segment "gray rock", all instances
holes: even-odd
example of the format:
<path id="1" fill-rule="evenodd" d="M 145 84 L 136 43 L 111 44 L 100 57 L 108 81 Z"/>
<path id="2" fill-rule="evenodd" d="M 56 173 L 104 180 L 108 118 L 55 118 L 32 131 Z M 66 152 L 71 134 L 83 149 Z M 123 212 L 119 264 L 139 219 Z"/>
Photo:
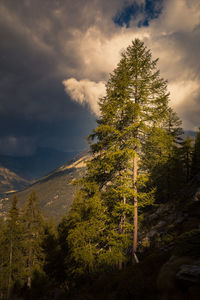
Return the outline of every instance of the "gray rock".
<path id="1" fill-rule="evenodd" d="M 200 283 L 200 266 L 196 265 L 189 265 L 183 264 L 185 265 L 181 265 L 179 272 L 176 274 L 176 278 L 177 280 L 186 282 L 191 283 Z"/>

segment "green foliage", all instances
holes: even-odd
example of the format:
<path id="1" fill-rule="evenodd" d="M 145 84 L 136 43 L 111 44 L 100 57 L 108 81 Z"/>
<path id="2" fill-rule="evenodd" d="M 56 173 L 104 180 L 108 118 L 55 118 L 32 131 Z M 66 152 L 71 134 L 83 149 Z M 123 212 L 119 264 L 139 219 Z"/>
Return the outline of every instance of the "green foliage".
<path id="1" fill-rule="evenodd" d="M 185 182 L 187 183 L 191 177 L 192 158 L 193 150 L 192 139 L 191 139 L 188 135 L 184 141 L 182 141 L 180 151 L 179 149 L 181 161 L 183 166 L 183 172 L 185 176 L 184 177 Z"/>
<path id="2" fill-rule="evenodd" d="M 163 119 L 163 126 L 159 128 L 154 126 L 150 131 L 146 138 L 146 142 L 143 148 L 142 155 L 143 168 L 149 170 L 149 180 L 148 185 L 152 186 L 156 189 L 155 193 L 156 201 L 159 202 L 164 202 L 170 199 L 176 190 L 177 191 L 183 183 L 183 169 L 179 151 L 180 136 L 182 132 L 180 126 L 181 122 L 174 111 L 169 107 L 166 114 L 166 118 Z"/>
<path id="3" fill-rule="evenodd" d="M 69 232 L 67 239 L 70 247 L 71 259 L 76 263 L 77 267 L 74 272 L 78 273 L 89 272 L 93 272 L 105 265 L 111 265 L 117 261 L 116 253 L 120 251 L 120 238 L 118 242 L 114 237 L 116 234 L 114 227 L 113 230 L 109 230 L 110 228 L 109 219 L 106 212 L 106 207 L 103 202 L 97 185 L 93 183 L 89 185 L 85 184 L 84 188 L 79 192 L 73 204 L 68 218 Z M 121 257 L 122 255 L 118 253 L 117 255 Z"/>
<path id="4" fill-rule="evenodd" d="M 176 115 L 168 105 L 169 96 L 167 89 L 166 81 L 161 78 L 157 66 L 157 60 L 153 60 L 151 53 L 140 40 L 136 39 L 123 53 L 121 59 L 116 68 L 112 73 L 106 85 L 106 96 L 99 100 L 100 112 L 100 117 L 97 121 L 97 127 L 88 138 L 93 156 L 87 165 L 86 174 L 82 181 L 82 188 L 77 194 L 70 213 L 68 241 L 72 259 L 82 271 L 93 272 L 104 266 L 103 268 L 115 268 L 123 262 L 130 260 L 127 254 L 132 246 L 132 239 L 133 231 L 137 234 L 137 214 L 142 212 L 144 208 L 153 204 L 156 195 L 168 197 L 172 190 L 171 185 L 173 181 L 172 168 L 170 164 L 174 166 L 172 159 L 179 136 L 181 132 L 180 126 L 181 122 Z M 161 178 L 166 178 L 163 184 Z M 132 248 L 136 249 L 137 244 Z"/>
<path id="5" fill-rule="evenodd" d="M 14 295 L 15 290 L 23 291 L 21 295 L 25 299 L 53 299 L 55 289 L 59 289 L 61 293 L 68 293 L 69 298 L 73 288 L 77 288 L 79 283 L 89 285 L 94 277 L 105 272 L 101 279 L 96 282 L 88 294 L 84 292 L 80 297 L 88 299 L 104 299 L 108 297 L 112 299 L 154 299 L 156 291 L 156 278 L 162 264 L 168 259 L 168 254 L 156 253 L 134 267 L 130 267 L 132 258 L 137 250 L 134 246 L 139 225 L 140 237 L 145 236 L 143 230 L 145 226 L 151 228 L 151 224 L 147 224 L 149 219 L 145 220 L 150 208 L 155 202 L 166 202 L 185 183 L 189 180 L 191 174 L 197 174 L 199 151 L 199 134 L 196 138 L 194 150 L 190 138 L 181 141 L 180 136 L 182 132 L 180 127 L 181 123 L 178 117 L 168 105 L 169 96 L 166 81 L 161 78 L 157 66 L 157 60 L 153 60 L 151 53 L 140 40 L 136 39 L 122 54 L 121 60 L 110 76 L 106 86 L 106 96 L 99 100 L 100 110 L 100 117 L 97 121 L 97 127 L 88 138 L 90 144 L 92 159 L 88 161 L 85 175 L 79 182 L 80 188 L 77 193 L 68 216 L 62 218 L 57 226 L 52 222 L 44 222 L 35 193 L 31 193 L 21 213 L 16 208 L 17 199 L 14 200 L 6 222 L 0 223 L 0 285 L 1 293 L 6 297 Z M 168 226 L 164 235 L 160 231 L 154 238 L 154 247 L 164 247 L 170 243 L 175 244 L 173 252 L 177 255 L 188 255 L 196 257 L 199 252 L 199 231 L 192 231 L 177 238 L 176 226 L 172 224 Z M 140 243 L 140 249 L 146 248 L 142 255 L 151 251 L 153 247 L 152 239 L 144 239 Z"/>
<path id="6" fill-rule="evenodd" d="M 42 266 L 44 257 L 41 245 L 44 238 L 44 221 L 38 205 L 37 197 L 35 193 L 32 192 L 21 213 L 17 207 L 17 203 L 18 201 L 16 197 L 13 198 L 11 207 L 9 211 L 5 222 L 1 222 L 0 231 L 1 229 L 0 244 L 0 289 L 1 297 L 8 299 L 20 299 L 20 294 L 24 288 L 24 297 L 29 294 L 28 298 L 32 300 L 30 291 L 32 280 L 40 277 L 40 279 L 46 276 L 42 270 Z M 32 287 L 32 291 L 36 292 L 35 287 Z"/>
<path id="7" fill-rule="evenodd" d="M 193 154 L 192 161 L 192 174 L 193 176 L 198 174 L 200 171 L 200 128 L 196 136 L 195 141 Z"/>
<path id="8" fill-rule="evenodd" d="M 34 271 L 38 266 L 42 265 L 43 259 L 42 246 L 41 246 L 44 233 L 44 220 L 39 207 L 38 202 L 37 196 L 33 191 L 29 197 L 28 201 L 25 204 L 23 211 L 22 217 L 24 234 L 25 244 L 24 248 L 26 263 L 26 267 L 27 283 L 28 287 L 31 287 L 31 278 Z"/>
<path id="9" fill-rule="evenodd" d="M 8 213 L 8 217 L 6 221 L 2 226 L 2 229 L 0 241 L 0 253 L 1 259 L 0 266 L 1 270 L 0 279 L 0 289 L 3 294 L 5 298 L 9 296 L 13 288 L 15 283 L 18 282 L 18 284 L 23 284 L 24 276 L 24 263 L 25 263 L 23 255 L 23 248 L 24 244 L 23 237 L 23 230 L 19 215 L 19 211 L 17 207 L 17 200 L 15 196 L 12 201 L 11 207 Z"/>
<path id="10" fill-rule="evenodd" d="M 62 265 L 60 258 L 60 247 L 58 241 L 57 233 L 55 229 L 56 228 L 54 224 L 51 224 L 50 222 L 45 224 L 44 233 L 44 237 L 42 243 L 42 249 L 44 253 L 45 257 L 44 258 L 44 263 L 43 268 L 49 280 L 54 286 L 60 283 L 59 269 Z"/>

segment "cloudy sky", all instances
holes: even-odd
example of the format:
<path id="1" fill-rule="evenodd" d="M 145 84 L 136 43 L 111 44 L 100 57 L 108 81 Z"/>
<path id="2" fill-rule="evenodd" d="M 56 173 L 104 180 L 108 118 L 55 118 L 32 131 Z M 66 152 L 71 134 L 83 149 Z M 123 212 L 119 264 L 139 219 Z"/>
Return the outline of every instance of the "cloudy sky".
<path id="1" fill-rule="evenodd" d="M 88 135 L 95 126 L 95 120 L 98 113 L 97 99 L 104 94 L 105 90 L 104 84 L 120 59 L 120 53 L 137 37 L 143 40 L 147 47 L 151 49 L 154 58 L 159 58 L 159 67 L 162 77 L 168 80 L 168 86 L 171 96 L 171 104 L 182 120 L 184 129 L 195 130 L 200 126 L 200 0 L 194 0 L 72 0 L 0 0 L 0 150 L 0 154 L 19 155 L 30 155 L 39 147 L 49 147 L 67 151 L 80 151 L 87 147 L 83 137 Z"/>

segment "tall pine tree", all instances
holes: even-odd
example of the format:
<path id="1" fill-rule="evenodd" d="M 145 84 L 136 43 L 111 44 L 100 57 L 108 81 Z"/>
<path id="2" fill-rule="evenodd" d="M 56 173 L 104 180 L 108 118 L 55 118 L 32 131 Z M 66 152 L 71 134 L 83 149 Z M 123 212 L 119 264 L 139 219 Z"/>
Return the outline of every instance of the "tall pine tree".
<path id="1" fill-rule="evenodd" d="M 168 95 L 166 82 L 161 78 L 157 66 L 157 60 L 153 60 L 151 53 L 140 40 L 136 39 L 127 49 L 122 55 L 121 61 L 111 75 L 106 87 L 106 96 L 100 100 L 100 109 L 101 113 L 97 128 L 92 136 L 98 139 L 91 147 L 96 156 L 94 162 L 98 161 L 100 168 L 96 167 L 97 181 L 99 180 L 98 176 L 100 175 L 100 181 L 104 180 L 103 184 L 106 186 L 108 182 L 119 181 L 120 176 L 131 178 L 131 183 L 126 191 L 124 183 L 118 184 L 118 192 L 121 187 L 125 198 L 129 198 L 129 202 L 133 204 L 134 215 L 133 226 L 133 243 L 132 250 L 133 260 L 137 260 L 136 256 L 137 246 L 138 224 L 138 205 L 144 205 L 151 197 L 149 193 L 140 192 L 138 173 L 139 173 L 142 165 L 142 152 L 147 139 L 156 131 L 158 137 L 164 134 L 167 136 L 171 134 L 166 131 L 165 126 L 168 116 L 169 118 Z M 123 198 L 121 194 L 121 203 Z M 110 189 L 110 185 L 106 189 Z M 133 201 L 130 199 L 132 195 Z"/>
<path id="2" fill-rule="evenodd" d="M 154 191 L 151 185 L 148 190 L 146 183 L 148 182 L 149 170 L 148 164 L 143 165 L 143 153 L 148 141 L 154 136 L 154 148 L 151 153 L 159 152 L 157 148 L 161 147 L 161 153 L 166 150 L 173 142 L 175 138 L 173 137 L 174 131 L 169 129 L 173 128 L 174 122 L 172 119 L 173 112 L 168 105 L 169 93 L 168 95 L 166 81 L 161 78 L 157 66 L 157 60 L 153 60 L 150 50 L 147 49 L 142 41 L 136 39 L 132 43 L 123 53 L 120 61 L 117 67 L 110 76 L 106 86 L 106 96 L 100 99 L 100 117 L 97 121 L 98 126 L 89 137 L 90 145 L 93 155 L 93 159 L 88 163 L 86 175 L 84 179 L 84 184 L 96 184 L 101 193 L 100 198 L 105 208 L 105 212 L 107 219 L 107 242 L 110 238 L 110 245 L 104 259 L 108 261 L 109 252 L 116 256 L 120 266 L 125 255 L 130 245 L 130 232 L 132 232 L 132 262 L 139 262 L 136 255 L 138 240 L 138 210 L 147 205 L 152 204 Z M 90 193 L 84 195 L 85 199 L 90 198 Z M 119 251 L 115 254 L 115 249 L 120 249 L 120 254 Z M 162 138 L 162 143 L 158 143 L 160 138 Z M 149 156 L 150 160 L 153 155 Z M 168 121 L 171 116 L 170 123 Z M 168 159 L 167 151 L 166 155 Z"/>

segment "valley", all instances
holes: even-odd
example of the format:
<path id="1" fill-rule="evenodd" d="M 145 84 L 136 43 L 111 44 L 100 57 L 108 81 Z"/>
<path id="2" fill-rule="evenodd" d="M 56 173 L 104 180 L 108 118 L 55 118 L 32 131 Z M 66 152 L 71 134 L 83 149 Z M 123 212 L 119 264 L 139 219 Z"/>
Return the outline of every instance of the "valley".
<path id="1" fill-rule="evenodd" d="M 9 170 L 5 171 L 13 176 L 13 182 L 18 182 L 14 186 L 10 180 L 10 185 L 8 184 L 1 188 L 0 209 L 0 216 L 2 217 L 6 216 L 6 214 L 10 207 L 11 200 L 15 194 L 19 201 L 19 206 L 22 207 L 25 202 L 28 198 L 31 192 L 34 191 L 39 199 L 40 206 L 44 215 L 49 218 L 53 217 L 57 222 L 63 215 L 68 213 L 76 191 L 77 187 L 73 184 L 74 180 L 81 178 L 85 171 L 86 161 L 90 158 L 88 151 L 84 151 L 78 155 L 72 160 L 56 169 L 32 184 L 28 181 L 24 180 Z"/>

